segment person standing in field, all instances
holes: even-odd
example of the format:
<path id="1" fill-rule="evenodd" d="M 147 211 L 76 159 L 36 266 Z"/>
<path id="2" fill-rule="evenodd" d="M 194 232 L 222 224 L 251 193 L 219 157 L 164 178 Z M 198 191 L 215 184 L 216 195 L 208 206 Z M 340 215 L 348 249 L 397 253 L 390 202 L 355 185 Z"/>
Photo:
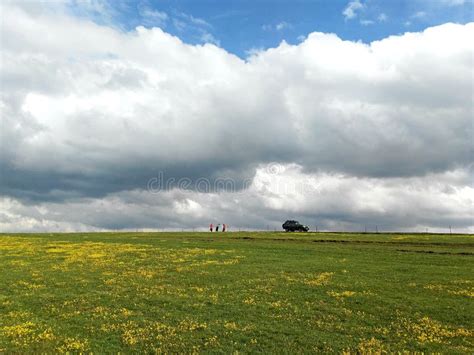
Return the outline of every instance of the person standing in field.
<path id="1" fill-rule="evenodd" d="M 220 231 L 219 230 L 220 225 L 219 223 L 216 227 L 216 232 Z"/>
<path id="2" fill-rule="evenodd" d="M 213 232 L 213 225 L 212 222 L 209 226 L 210 232 Z"/>
<path id="3" fill-rule="evenodd" d="M 222 232 L 225 232 L 226 230 L 226 224 L 223 224 Z"/>

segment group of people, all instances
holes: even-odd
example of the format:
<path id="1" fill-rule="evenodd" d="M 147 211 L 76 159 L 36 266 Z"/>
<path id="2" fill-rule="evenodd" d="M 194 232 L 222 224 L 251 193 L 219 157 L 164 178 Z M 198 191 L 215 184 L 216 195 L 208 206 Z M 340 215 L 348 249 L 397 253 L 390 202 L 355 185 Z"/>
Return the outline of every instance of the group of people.
<path id="1" fill-rule="evenodd" d="M 227 227 L 226 224 L 222 224 L 222 232 L 226 232 Z M 219 230 L 221 226 L 221 224 L 217 224 L 214 231 L 219 232 Z M 213 224 L 211 223 L 209 226 L 209 228 L 210 232 L 213 232 L 214 228 Z"/>

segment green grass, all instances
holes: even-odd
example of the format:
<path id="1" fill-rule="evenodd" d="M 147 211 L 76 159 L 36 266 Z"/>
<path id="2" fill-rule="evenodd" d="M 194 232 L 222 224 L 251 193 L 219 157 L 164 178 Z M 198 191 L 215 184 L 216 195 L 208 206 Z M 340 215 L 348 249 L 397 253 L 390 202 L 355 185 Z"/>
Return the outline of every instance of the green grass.
<path id="1" fill-rule="evenodd" d="M 474 235 L 353 234 L 337 233 L 240 233 L 112 233 L 0 235 L 0 352 L 116 351 L 177 352 L 326 352 L 387 352 L 408 351 L 474 353 L 474 276 Z"/>

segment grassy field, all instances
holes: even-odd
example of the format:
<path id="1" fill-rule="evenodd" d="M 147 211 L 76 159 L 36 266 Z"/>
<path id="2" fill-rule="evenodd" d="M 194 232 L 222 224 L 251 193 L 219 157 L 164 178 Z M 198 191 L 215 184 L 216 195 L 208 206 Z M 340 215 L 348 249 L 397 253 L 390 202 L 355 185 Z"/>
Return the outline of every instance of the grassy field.
<path id="1" fill-rule="evenodd" d="M 241 232 L 237 233 L 113 233 L 0 235 L 0 352 L 114 351 L 179 352 L 354 352 L 412 351 L 466 353 L 474 353 L 474 236 L 448 235 L 308 233 L 303 234 Z"/>

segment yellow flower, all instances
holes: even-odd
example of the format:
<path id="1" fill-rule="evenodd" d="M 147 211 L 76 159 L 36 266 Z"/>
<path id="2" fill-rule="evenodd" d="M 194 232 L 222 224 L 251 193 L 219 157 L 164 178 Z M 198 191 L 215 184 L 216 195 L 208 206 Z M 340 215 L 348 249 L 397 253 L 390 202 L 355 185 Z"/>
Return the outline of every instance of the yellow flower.
<path id="1" fill-rule="evenodd" d="M 305 283 L 306 284 L 312 286 L 318 286 L 327 284 L 331 278 L 334 274 L 333 272 L 323 272 L 316 276 L 316 278 L 310 280 L 306 280 Z"/>
<path id="2" fill-rule="evenodd" d="M 224 325 L 225 328 L 231 330 L 237 330 L 238 328 L 237 324 L 234 322 L 226 322 Z"/>
<path id="3" fill-rule="evenodd" d="M 338 298 L 346 297 L 350 297 L 356 294 L 356 292 L 352 291 L 346 291 L 340 292 L 330 291 L 329 290 L 328 295 Z"/>

